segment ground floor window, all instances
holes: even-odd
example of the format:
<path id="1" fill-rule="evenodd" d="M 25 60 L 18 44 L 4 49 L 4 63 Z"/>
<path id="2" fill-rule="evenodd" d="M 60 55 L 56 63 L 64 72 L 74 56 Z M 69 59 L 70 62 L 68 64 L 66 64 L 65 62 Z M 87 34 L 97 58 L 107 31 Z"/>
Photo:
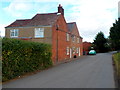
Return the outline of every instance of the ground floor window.
<path id="1" fill-rule="evenodd" d="M 66 50 L 66 54 L 69 55 L 69 47 L 67 47 Z"/>
<path id="2" fill-rule="evenodd" d="M 18 29 L 12 29 L 14 30 L 10 30 L 10 36 L 13 37 L 18 37 Z"/>
<path id="3" fill-rule="evenodd" d="M 79 53 L 79 48 L 76 48 L 76 53 Z"/>
<path id="4" fill-rule="evenodd" d="M 72 51 L 74 55 L 75 53 L 75 47 L 72 47 Z"/>
<path id="5" fill-rule="evenodd" d="M 44 28 L 35 28 L 35 38 L 43 38 L 44 36 Z"/>

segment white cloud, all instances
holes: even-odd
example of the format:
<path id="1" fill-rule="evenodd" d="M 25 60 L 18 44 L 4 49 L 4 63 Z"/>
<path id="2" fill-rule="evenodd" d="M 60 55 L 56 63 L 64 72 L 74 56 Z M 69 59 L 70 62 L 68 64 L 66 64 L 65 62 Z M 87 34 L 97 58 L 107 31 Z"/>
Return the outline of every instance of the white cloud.
<path id="1" fill-rule="evenodd" d="M 4 10 L 13 16 L 15 16 L 17 20 L 17 17 L 21 17 L 26 14 L 24 13 L 34 9 L 34 10 L 38 11 L 34 14 L 38 13 L 42 13 L 49 12 L 50 9 L 54 9 L 56 11 L 57 9 L 56 4 L 50 6 L 50 4 L 43 5 L 39 3 L 42 3 L 40 2 L 48 3 L 53 2 L 57 2 L 57 4 L 62 4 L 63 8 L 64 8 L 65 12 L 65 17 L 68 22 L 77 22 L 77 25 L 80 32 L 80 35 L 83 37 L 84 41 L 90 41 L 92 42 L 95 36 L 99 31 L 103 31 L 106 36 L 110 35 L 109 34 L 109 29 L 113 22 L 114 24 L 115 20 L 116 18 L 117 20 L 118 10 L 118 1 L 120 0 L 68 0 L 70 1 L 66 0 L 10 0 L 8 1 L 12 3 L 7 7 Z M 69 7 L 69 5 L 72 5 L 72 7 Z M 63 7 L 67 7 L 66 6 L 70 8 L 65 8 Z M 68 10 L 66 9 L 69 9 L 69 12 L 67 12 Z M 4 1 L 5 3 L 5 0 Z"/>
<path id="2" fill-rule="evenodd" d="M 120 2 L 119 0 L 118 9 L 118 17 L 120 17 Z"/>
<path id="3" fill-rule="evenodd" d="M 104 32 L 105 36 L 108 36 L 109 34 L 109 29 L 114 22 L 117 17 L 118 11 L 117 13 L 118 9 L 118 6 L 117 8 L 118 2 L 119 1 L 109 0 L 90 0 L 84 1 L 86 0 L 81 0 L 81 4 L 80 5 L 76 5 L 73 7 L 72 7 L 70 16 L 67 16 L 67 21 L 73 21 L 73 20 L 77 22 L 77 25 L 79 29 L 80 33 L 83 38 L 84 41 L 90 41 L 92 42 L 96 34 L 100 31 Z"/>
<path id="4" fill-rule="evenodd" d="M 5 24 L 0 24 L 0 30 L 1 36 L 5 36 L 5 28 L 4 27 L 8 26 Z"/>
<path id="5" fill-rule="evenodd" d="M 28 3 L 20 2 L 19 3 L 15 1 L 17 0 L 12 1 L 14 2 L 11 2 L 9 6 L 4 8 L 5 12 L 9 14 L 14 17 L 21 17 L 22 16 L 30 10 L 32 9 L 32 4 Z"/>
<path id="6" fill-rule="evenodd" d="M 80 2 L 81 0 L 68 0 L 70 1 L 66 0 L 0 0 L 0 2 L 8 2 L 12 3 L 10 2 L 22 3 L 20 2 L 25 3 L 32 2 L 41 3 L 39 2 L 44 3 L 50 3 L 53 2 L 51 3 L 57 2 L 61 3 L 63 5 L 70 4 L 74 4 L 72 3 L 77 4 L 78 4 L 78 1 Z"/>

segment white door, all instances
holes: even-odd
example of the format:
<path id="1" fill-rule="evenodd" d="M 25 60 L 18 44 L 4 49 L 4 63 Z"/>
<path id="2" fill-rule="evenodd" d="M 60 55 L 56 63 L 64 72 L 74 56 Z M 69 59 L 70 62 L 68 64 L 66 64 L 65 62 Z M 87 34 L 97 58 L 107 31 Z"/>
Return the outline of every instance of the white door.
<path id="1" fill-rule="evenodd" d="M 79 48 L 79 57 L 80 55 L 80 46 Z"/>
<path id="2" fill-rule="evenodd" d="M 72 49 L 70 47 L 70 58 L 72 58 Z"/>

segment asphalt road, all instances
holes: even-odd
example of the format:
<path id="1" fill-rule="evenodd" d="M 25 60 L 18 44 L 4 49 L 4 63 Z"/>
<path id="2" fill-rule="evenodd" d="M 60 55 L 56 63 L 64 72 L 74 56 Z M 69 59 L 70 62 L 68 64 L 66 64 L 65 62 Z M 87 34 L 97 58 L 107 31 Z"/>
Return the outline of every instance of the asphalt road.
<path id="1" fill-rule="evenodd" d="M 113 72 L 112 59 L 112 53 L 102 53 L 104 54 L 99 54 L 91 56 L 83 56 L 78 60 L 72 61 L 67 63 L 61 64 L 49 69 L 50 70 L 45 70 L 36 74 L 29 76 L 16 80 L 10 82 L 5 84 L 3 84 L 3 88 L 115 88 L 114 76 Z"/>

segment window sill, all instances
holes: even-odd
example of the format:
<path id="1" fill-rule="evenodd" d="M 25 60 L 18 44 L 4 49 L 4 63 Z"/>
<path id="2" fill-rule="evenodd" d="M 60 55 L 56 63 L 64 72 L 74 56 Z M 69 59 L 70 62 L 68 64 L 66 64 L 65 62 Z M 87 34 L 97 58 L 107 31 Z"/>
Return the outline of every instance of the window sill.
<path id="1" fill-rule="evenodd" d="M 10 36 L 10 38 L 18 38 L 18 36 Z"/>
<path id="2" fill-rule="evenodd" d="M 34 37 L 34 39 L 44 39 L 44 37 Z"/>

